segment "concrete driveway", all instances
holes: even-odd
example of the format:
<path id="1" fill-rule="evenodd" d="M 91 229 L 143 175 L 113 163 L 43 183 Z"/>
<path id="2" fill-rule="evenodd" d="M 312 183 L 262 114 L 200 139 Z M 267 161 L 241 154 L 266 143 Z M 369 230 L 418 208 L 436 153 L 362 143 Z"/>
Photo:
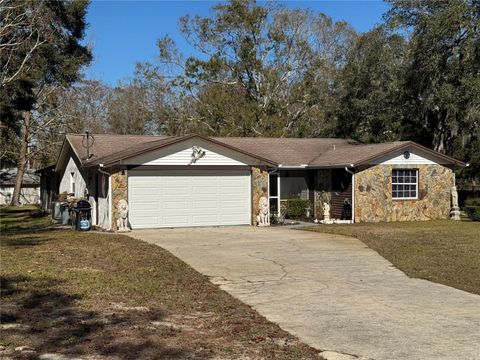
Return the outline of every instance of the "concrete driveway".
<path id="1" fill-rule="evenodd" d="M 331 351 L 323 354 L 332 359 L 340 353 L 367 359 L 451 359 L 480 360 L 480 296 L 423 280 L 409 278 L 382 257 L 354 238 L 279 228 L 223 227 L 217 228 L 146 230 L 132 231 L 131 236 L 165 248 L 200 272 L 210 277 L 212 281 L 237 298 L 255 308 L 258 312 L 307 343 L 319 349 Z"/>

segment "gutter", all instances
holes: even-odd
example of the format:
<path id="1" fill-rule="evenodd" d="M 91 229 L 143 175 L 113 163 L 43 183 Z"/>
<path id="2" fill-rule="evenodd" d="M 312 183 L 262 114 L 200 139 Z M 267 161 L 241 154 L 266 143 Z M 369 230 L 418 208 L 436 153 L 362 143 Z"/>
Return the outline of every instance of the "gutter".
<path id="1" fill-rule="evenodd" d="M 307 165 L 309 164 L 292 165 L 287 165 L 279 164 L 277 169 L 281 168 L 284 169 L 304 169 L 311 168 Z"/>

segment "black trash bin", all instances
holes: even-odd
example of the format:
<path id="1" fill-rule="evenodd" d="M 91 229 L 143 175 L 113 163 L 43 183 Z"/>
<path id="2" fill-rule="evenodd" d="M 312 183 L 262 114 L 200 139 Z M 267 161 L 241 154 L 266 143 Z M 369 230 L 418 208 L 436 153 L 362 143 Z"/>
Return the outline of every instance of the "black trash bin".
<path id="1" fill-rule="evenodd" d="M 79 200 L 73 207 L 73 211 L 74 217 L 72 220 L 72 227 L 76 230 L 83 231 L 87 231 L 91 229 L 91 206 L 89 202 L 85 200 Z"/>

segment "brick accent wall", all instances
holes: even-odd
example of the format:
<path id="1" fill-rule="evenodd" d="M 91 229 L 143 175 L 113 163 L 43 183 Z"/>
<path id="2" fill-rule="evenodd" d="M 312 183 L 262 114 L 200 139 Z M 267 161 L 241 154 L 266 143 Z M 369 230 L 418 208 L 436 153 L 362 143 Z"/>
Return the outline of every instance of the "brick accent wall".
<path id="1" fill-rule="evenodd" d="M 371 166 L 355 174 L 355 222 L 378 222 L 428 220 L 449 218 L 451 199 L 451 189 L 454 184 L 454 176 L 452 170 L 444 166 L 436 164 L 428 165 L 381 165 Z M 418 200 L 392 200 L 392 172 L 393 168 L 406 169 L 418 169 Z"/>
<path id="2" fill-rule="evenodd" d="M 118 171 L 118 172 L 111 174 L 111 178 L 112 204 L 111 228 L 113 231 L 117 231 L 118 207 L 118 203 L 121 199 L 125 199 L 128 203 L 128 191 L 127 176 L 126 171 Z"/>
<path id="3" fill-rule="evenodd" d="M 268 197 L 269 176 L 267 167 L 261 166 L 263 167 L 253 167 L 251 168 L 252 194 L 252 223 L 255 227 L 257 224 L 256 218 L 259 213 L 259 201 L 262 196 Z"/>

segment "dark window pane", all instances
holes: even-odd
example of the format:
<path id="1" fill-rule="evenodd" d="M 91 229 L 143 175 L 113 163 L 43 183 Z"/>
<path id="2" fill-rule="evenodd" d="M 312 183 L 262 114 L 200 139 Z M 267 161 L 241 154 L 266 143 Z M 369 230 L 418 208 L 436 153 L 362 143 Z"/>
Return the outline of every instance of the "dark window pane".
<path id="1" fill-rule="evenodd" d="M 398 192 L 397 191 L 393 191 L 392 196 L 395 198 L 399 197 L 398 196 Z"/>
<path id="2" fill-rule="evenodd" d="M 278 200 L 276 199 L 270 199 L 270 211 L 273 215 L 274 212 L 276 214 L 278 211 Z"/>
<path id="3" fill-rule="evenodd" d="M 304 176 L 282 176 L 280 179 L 280 196 L 282 199 L 301 198 L 308 198 L 308 190 L 307 179 L 306 175 Z"/>
<path id="4" fill-rule="evenodd" d="M 270 196 L 278 196 L 278 180 L 277 182 L 278 176 L 276 175 L 270 175 L 270 179 L 269 177 L 270 183 L 270 188 L 269 193 L 270 191 Z"/>

